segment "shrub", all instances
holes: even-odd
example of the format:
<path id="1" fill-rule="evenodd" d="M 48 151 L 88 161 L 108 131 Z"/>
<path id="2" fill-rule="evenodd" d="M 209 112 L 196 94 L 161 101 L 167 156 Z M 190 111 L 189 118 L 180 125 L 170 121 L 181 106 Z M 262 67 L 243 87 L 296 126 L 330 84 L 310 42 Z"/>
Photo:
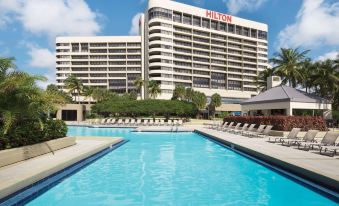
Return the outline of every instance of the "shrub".
<path id="1" fill-rule="evenodd" d="M 67 127 L 65 123 L 61 120 L 46 120 L 43 124 L 43 129 L 40 124 L 37 120 L 27 120 L 20 122 L 10 129 L 6 135 L 3 132 L 1 128 L 0 133 L 0 149 L 5 149 L 18 147 L 28 145 L 34 144 L 54 139 L 59 138 L 65 137 L 67 133 Z"/>
<path id="2" fill-rule="evenodd" d="M 224 123 L 225 121 L 229 122 L 242 123 L 256 124 L 257 126 L 261 124 L 268 125 L 273 125 L 273 129 L 276 130 L 285 131 L 289 131 L 293 129 L 291 128 L 301 128 L 302 131 L 306 131 L 312 129 L 316 129 L 322 131 L 326 131 L 327 129 L 326 123 L 324 119 L 322 117 L 308 116 L 229 116 L 224 118 Z"/>

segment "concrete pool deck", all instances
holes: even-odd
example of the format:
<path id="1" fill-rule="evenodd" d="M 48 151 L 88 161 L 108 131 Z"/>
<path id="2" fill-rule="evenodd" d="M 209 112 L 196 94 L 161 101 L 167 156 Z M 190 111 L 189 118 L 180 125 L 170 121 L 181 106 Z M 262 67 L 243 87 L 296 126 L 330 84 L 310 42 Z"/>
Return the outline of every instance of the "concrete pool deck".
<path id="1" fill-rule="evenodd" d="M 266 138 L 251 138 L 210 129 L 202 127 L 195 127 L 195 130 L 200 133 L 237 150 L 259 159 L 293 174 L 295 174 L 305 179 L 331 189 L 335 191 L 339 191 L 339 161 L 338 157 L 331 157 L 308 151 L 304 151 L 289 147 L 282 146 L 279 144 L 268 143 Z"/>
<path id="2" fill-rule="evenodd" d="M 55 173 L 64 169 L 69 166 L 74 164 L 111 146 L 119 143 L 124 140 L 122 138 L 92 137 L 76 137 L 76 145 L 61 149 L 54 152 L 54 154 L 50 153 L 46 154 L 30 159 L 6 166 L 0 168 L 0 199 L 4 198 L 13 193 L 33 184 L 38 181 Z"/>

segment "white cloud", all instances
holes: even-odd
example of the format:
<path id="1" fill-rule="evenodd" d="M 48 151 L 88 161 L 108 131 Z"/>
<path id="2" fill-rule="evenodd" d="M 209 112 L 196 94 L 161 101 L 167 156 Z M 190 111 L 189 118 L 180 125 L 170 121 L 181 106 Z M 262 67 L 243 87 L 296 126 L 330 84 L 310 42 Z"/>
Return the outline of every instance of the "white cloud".
<path id="1" fill-rule="evenodd" d="M 278 38 L 278 47 L 290 47 L 288 46 L 296 47 L 300 46 L 311 47 L 316 47 L 322 45 L 339 45 L 339 2 L 330 4 L 325 2 L 322 0 L 304 0 L 303 4 L 296 17 L 296 21 L 292 24 L 287 26 L 279 33 Z"/>
<path id="2" fill-rule="evenodd" d="M 58 35 L 93 35 L 99 32 L 101 28 L 97 20 L 98 14 L 92 11 L 84 0 L 0 0 L 0 10 L 5 10 L 0 17 L 0 24 L 8 23 L 10 18 L 21 22 L 25 30 L 38 35 L 44 34 L 52 38 Z"/>
<path id="3" fill-rule="evenodd" d="M 329 59 L 333 60 L 337 58 L 339 58 L 339 51 L 330 51 L 332 52 L 325 53 L 325 54 L 320 56 L 317 58 L 316 59 L 318 62 L 319 60 L 322 61 Z"/>
<path id="4" fill-rule="evenodd" d="M 55 53 L 46 48 L 42 48 L 35 46 L 30 45 L 29 48 L 29 55 L 31 58 L 29 64 L 31 67 L 44 68 L 55 68 L 55 61 L 56 63 Z"/>
<path id="5" fill-rule="evenodd" d="M 132 19 L 131 23 L 131 27 L 129 33 L 131 35 L 139 35 L 139 21 L 140 17 L 144 14 L 142 13 L 137 13 Z"/>
<path id="6" fill-rule="evenodd" d="M 260 8 L 266 0 L 223 0 L 224 4 L 225 2 L 229 13 L 234 15 L 241 11 L 247 11 L 251 12 L 256 10 Z"/>
<path id="7" fill-rule="evenodd" d="M 42 48 L 35 45 L 27 44 L 28 49 L 29 49 L 28 53 L 30 57 L 29 65 L 34 68 L 38 68 L 43 69 L 43 74 L 47 79 L 48 80 L 45 82 L 40 81 L 39 80 L 38 85 L 43 88 L 46 88 L 48 84 L 55 83 L 55 78 L 56 80 L 55 73 L 55 68 L 56 60 L 55 53 L 46 48 Z"/>

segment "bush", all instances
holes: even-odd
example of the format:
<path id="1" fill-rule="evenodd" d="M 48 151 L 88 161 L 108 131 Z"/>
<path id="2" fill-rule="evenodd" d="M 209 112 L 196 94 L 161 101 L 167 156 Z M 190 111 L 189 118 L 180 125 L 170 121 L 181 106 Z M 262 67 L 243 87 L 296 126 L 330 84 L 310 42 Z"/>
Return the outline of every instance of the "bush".
<path id="1" fill-rule="evenodd" d="M 63 121 L 59 120 L 46 120 L 43 124 L 43 129 L 40 124 L 37 120 L 26 120 L 27 121 L 18 122 L 18 124 L 9 130 L 7 134 L 3 134 L 2 128 L 0 135 L 0 149 L 5 149 L 12 148 L 29 145 L 38 143 L 54 139 L 65 137 L 67 133 L 67 126 Z"/>
<path id="2" fill-rule="evenodd" d="M 316 129 L 322 131 L 327 131 L 327 128 L 325 120 L 321 117 L 309 116 L 229 116 L 224 118 L 224 123 L 225 121 L 229 122 L 242 123 L 256 124 L 256 126 L 260 125 L 261 124 L 268 125 L 272 125 L 274 130 L 287 131 L 293 130 L 291 129 L 293 128 L 301 128 L 302 131 L 306 131 L 312 129 Z"/>
<path id="3" fill-rule="evenodd" d="M 92 112 L 100 115 L 107 116 L 129 116 L 133 117 L 142 116 L 164 116 L 168 117 L 169 116 L 192 117 L 196 115 L 198 111 L 195 105 L 191 103 L 175 100 L 153 100 L 149 99 L 147 100 L 121 100 L 117 101 L 113 100 L 103 101 L 97 104 L 92 107 Z"/>

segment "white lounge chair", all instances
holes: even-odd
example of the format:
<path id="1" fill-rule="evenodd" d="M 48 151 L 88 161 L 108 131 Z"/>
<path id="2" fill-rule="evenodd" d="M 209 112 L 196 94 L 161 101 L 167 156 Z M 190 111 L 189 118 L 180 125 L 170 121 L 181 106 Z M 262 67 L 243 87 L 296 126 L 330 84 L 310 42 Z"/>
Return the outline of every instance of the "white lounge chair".
<path id="1" fill-rule="evenodd" d="M 178 124 L 178 120 L 174 119 L 176 120 L 173 120 L 173 126 L 177 126 Z"/>
<path id="2" fill-rule="evenodd" d="M 183 120 L 179 119 L 178 121 L 178 125 L 181 126 L 183 125 Z"/>
<path id="3" fill-rule="evenodd" d="M 159 124 L 159 119 L 155 119 L 154 124 L 156 126 L 160 125 Z"/>
<path id="4" fill-rule="evenodd" d="M 240 129 L 240 127 L 233 129 L 228 132 L 230 132 L 235 134 L 240 133 L 243 131 L 247 131 L 245 130 L 247 129 L 249 124 L 247 123 L 245 123 Z"/>
<path id="5" fill-rule="evenodd" d="M 225 128 L 228 124 L 228 122 L 224 122 L 221 126 L 217 127 L 216 130 L 221 130 Z"/>
<path id="6" fill-rule="evenodd" d="M 320 150 L 321 147 L 330 146 L 335 146 L 335 143 L 337 139 L 339 136 L 339 132 L 330 131 L 328 132 L 327 132 L 323 138 L 320 143 L 314 142 L 307 142 L 301 143 L 299 149 L 307 150 L 315 149 L 315 147 Z"/>
<path id="7" fill-rule="evenodd" d="M 123 124 L 123 120 L 122 119 L 118 119 L 117 125 L 122 125 Z"/>
<path id="8" fill-rule="evenodd" d="M 266 125 L 259 125 L 258 129 L 253 131 L 247 131 L 243 133 L 243 135 L 248 136 L 254 136 L 260 134 L 264 131 Z"/>
<path id="9" fill-rule="evenodd" d="M 321 146 L 320 149 L 320 154 L 324 154 L 329 153 L 329 156 L 333 156 L 332 157 L 337 154 L 337 153 L 339 150 L 339 146 Z"/>
<path id="10" fill-rule="evenodd" d="M 224 131 L 229 132 L 233 130 L 236 130 L 240 127 L 241 123 L 237 123 L 235 127 L 233 129 L 232 127 L 226 128 L 226 130 Z"/>
<path id="11" fill-rule="evenodd" d="M 130 124 L 130 125 L 134 126 L 135 124 L 135 119 L 131 119 Z"/>
<path id="12" fill-rule="evenodd" d="M 161 119 L 160 122 L 161 123 L 158 125 L 163 126 L 165 125 L 164 119 Z"/>
<path id="13" fill-rule="evenodd" d="M 116 123 L 116 119 L 114 117 L 111 122 L 112 125 Z"/>
<path id="14" fill-rule="evenodd" d="M 273 127 L 272 125 L 267 125 L 263 131 L 263 132 L 256 135 L 250 136 L 252 137 L 256 137 L 260 138 L 269 137 L 269 134 L 271 130 Z"/>
<path id="15" fill-rule="evenodd" d="M 237 132 L 235 133 L 243 135 L 243 133 L 248 132 L 252 132 L 253 131 L 256 124 L 251 124 L 248 128 Z"/>
<path id="16" fill-rule="evenodd" d="M 153 119 L 150 119 L 148 124 L 149 126 L 153 126 L 154 124 L 154 123 Z"/>
<path id="17" fill-rule="evenodd" d="M 148 119 L 144 119 L 143 122 L 143 126 L 147 126 L 148 124 Z"/>
<path id="18" fill-rule="evenodd" d="M 101 124 L 105 124 L 107 120 L 108 119 L 102 119 L 100 123 Z"/>
<path id="19" fill-rule="evenodd" d="M 167 126 L 172 126 L 173 125 L 172 120 L 169 119 L 167 122 Z"/>
<path id="20" fill-rule="evenodd" d="M 130 121 L 130 119 L 125 119 L 124 125 L 127 126 L 129 125 Z"/>
<path id="21" fill-rule="evenodd" d="M 278 137 L 270 136 L 268 142 L 274 143 L 279 142 L 279 143 L 283 143 L 283 141 L 293 141 L 298 139 L 297 136 L 300 131 L 300 128 L 293 128 L 286 137 Z M 273 138 L 274 140 L 271 139 Z"/>
<path id="22" fill-rule="evenodd" d="M 231 128 L 234 124 L 234 122 L 231 122 L 231 123 L 223 128 L 222 131 L 227 131 L 227 129 Z"/>
<path id="23" fill-rule="evenodd" d="M 137 126 L 141 125 L 141 119 L 137 119 L 136 124 Z"/>

